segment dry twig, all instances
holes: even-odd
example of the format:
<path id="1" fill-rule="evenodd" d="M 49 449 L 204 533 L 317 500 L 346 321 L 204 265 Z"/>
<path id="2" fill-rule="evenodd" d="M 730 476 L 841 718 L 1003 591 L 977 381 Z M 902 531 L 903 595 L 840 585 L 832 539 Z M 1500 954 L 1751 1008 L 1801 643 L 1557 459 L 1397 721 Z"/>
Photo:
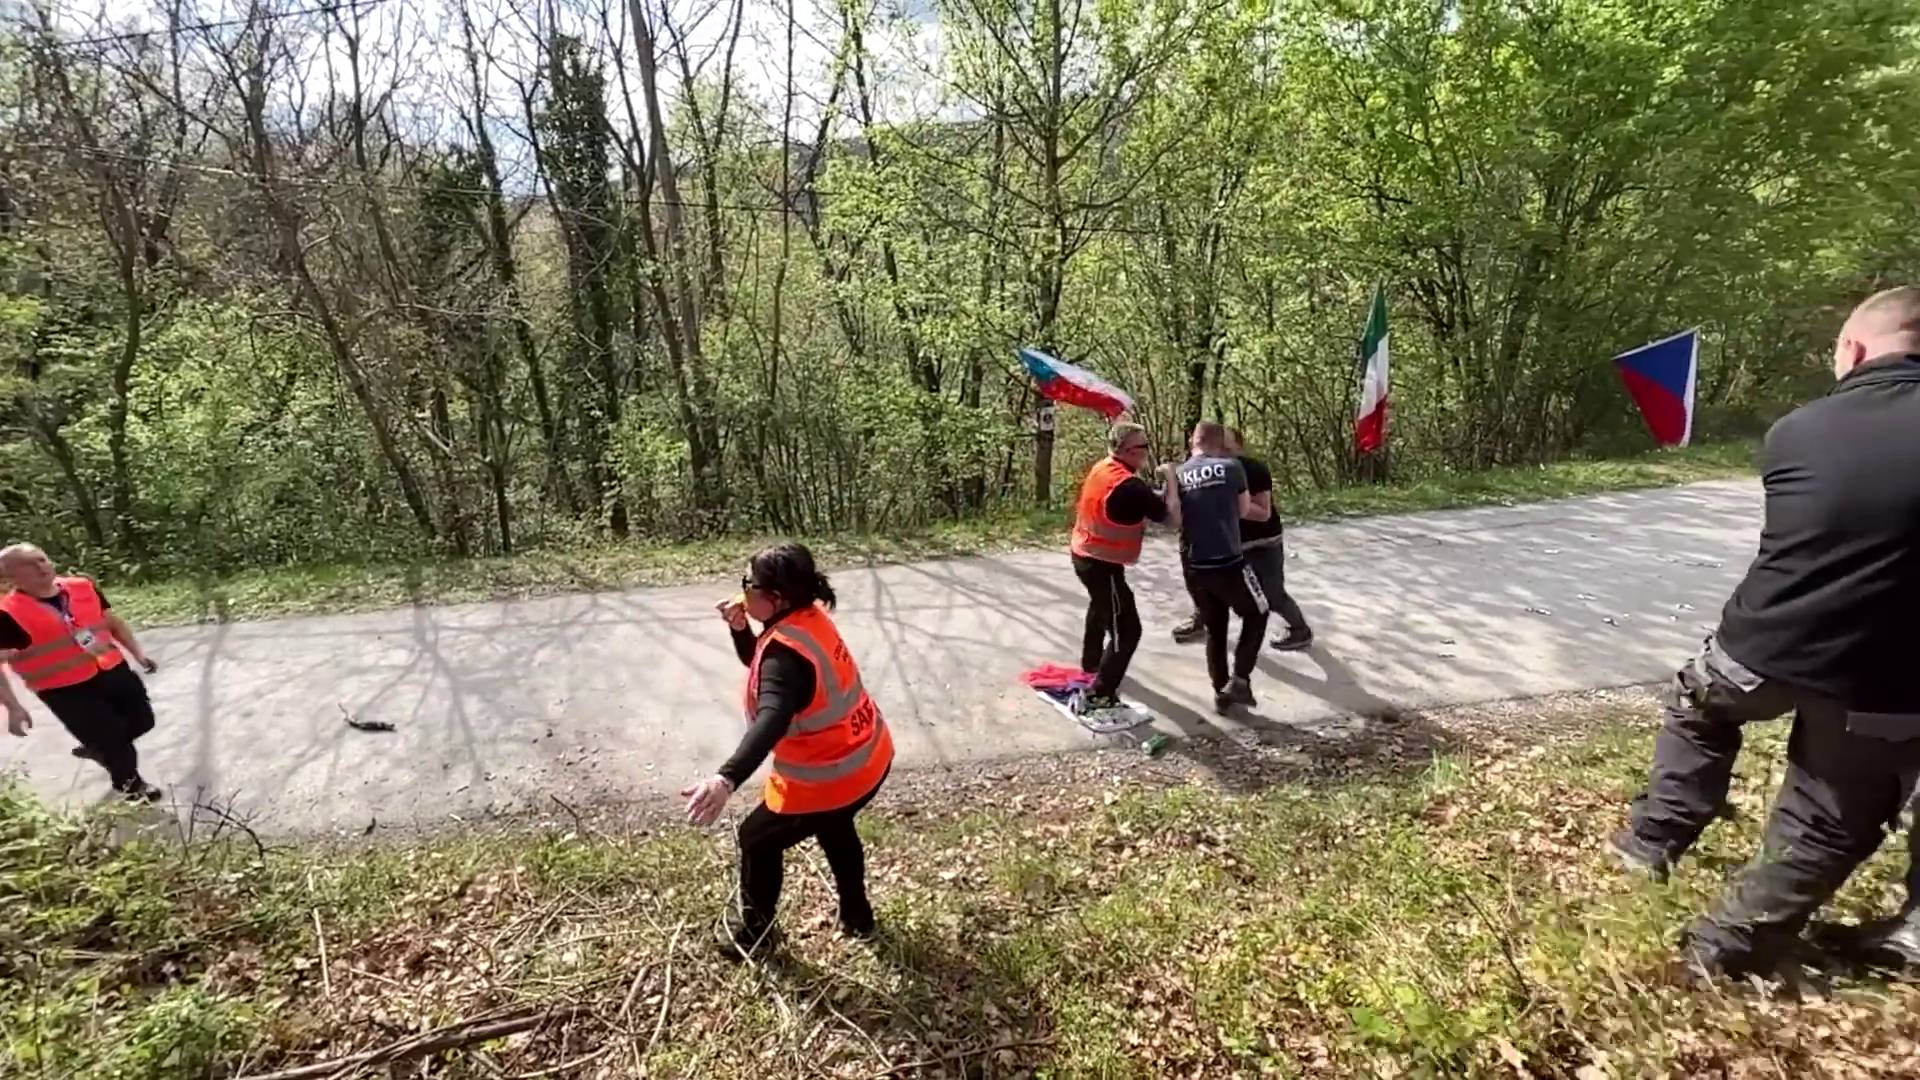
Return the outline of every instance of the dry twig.
<path id="1" fill-rule="evenodd" d="M 958 1059 L 981 1057 L 1005 1050 L 1036 1046 L 1050 1045 L 1055 1041 L 1050 1037 L 1006 1041 L 983 1046 L 966 1048 L 941 1055 L 904 1063 L 869 1075 L 868 1080 L 882 1080 L 886 1078 L 910 1073 Z"/>
<path id="2" fill-rule="evenodd" d="M 324 995 L 330 999 L 333 995 L 329 958 L 325 933 L 317 908 L 309 908 L 316 935 Z"/>
<path id="3" fill-rule="evenodd" d="M 330 1080 L 370 1068 L 536 1029 L 555 1019 L 571 1019 L 574 1010 L 543 1009 L 531 1012 L 523 1011 L 490 1017 L 475 1017 L 400 1040 L 375 1050 L 270 1073 L 256 1074 L 241 1080 Z"/>

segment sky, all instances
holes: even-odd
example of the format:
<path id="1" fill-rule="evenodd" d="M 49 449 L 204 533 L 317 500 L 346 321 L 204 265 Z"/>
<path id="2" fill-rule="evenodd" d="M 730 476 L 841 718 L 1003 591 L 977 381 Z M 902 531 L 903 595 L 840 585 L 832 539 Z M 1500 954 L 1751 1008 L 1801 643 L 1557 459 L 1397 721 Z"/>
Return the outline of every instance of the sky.
<path id="1" fill-rule="evenodd" d="M 496 59 L 486 75 L 492 100 L 488 127 L 503 157 L 523 172 L 527 157 L 519 85 L 535 74 L 540 57 L 535 45 L 549 23 L 593 41 L 616 37 L 637 98 L 639 82 L 625 0 L 356 0 L 344 17 L 358 20 L 366 42 L 362 66 L 368 86 L 394 85 L 394 111 L 410 127 L 444 141 L 467 142 L 458 112 L 469 92 L 458 17 L 463 2 L 488 53 Z M 742 28 L 735 54 L 736 89 L 777 121 L 788 75 L 786 18 L 790 1 L 794 14 L 795 135 L 807 137 L 817 125 L 840 32 L 835 0 L 742 0 Z M 868 36 L 880 119 L 892 122 L 966 114 L 964 106 L 952 100 L 939 77 L 940 35 L 932 0 L 873 0 L 877 13 Z M 665 15 L 654 27 L 667 48 L 669 27 L 680 36 L 695 70 L 718 75 L 734 0 L 643 0 L 649 11 Z M 42 0 L 65 37 L 90 37 L 166 27 L 165 0 Z M 280 23 L 288 32 L 308 35 L 305 61 L 286 93 L 318 100 L 325 92 L 329 71 L 344 84 L 347 70 L 344 45 L 325 46 L 318 37 L 324 0 L 268 0 L 275 10 L 305 13 Z M 248 14 L 246 0 L 184 0 L 187 23 L 239 22 Z M 678 96 L 678 61 L 667 55 L 660 70 L 670 109 Z M 615 72 L 609 68 L 610 117 L 624 127 L 625 110 Z M 0 19 L 12 23 L 27 17 L 21 0 L 0 0 Z M 609 5 L 607 28 L 600 25 L 602 3 Z M 238 25 L 212 31 L 234 35 Z"/>

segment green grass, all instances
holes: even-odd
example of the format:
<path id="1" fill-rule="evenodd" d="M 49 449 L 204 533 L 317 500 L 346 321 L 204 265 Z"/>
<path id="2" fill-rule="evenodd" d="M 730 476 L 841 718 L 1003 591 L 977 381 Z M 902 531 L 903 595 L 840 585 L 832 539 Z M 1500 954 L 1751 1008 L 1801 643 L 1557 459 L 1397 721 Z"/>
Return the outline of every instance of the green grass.
<path id="1" fill-rule="evenodd" d="M 1911 986 L 1843 973 L 1829 993 L 1804 1000 L 1680 987 L 1665 975 L 1675 933 L 1752 850 L 1781 755 L 1783 727 L 1756 730 L 1733 796 L 1740 819 L 1717 825 L 1668 887 L 1623 879 L 1599 851 L 1641 775 L 1651 742 L 1647 727 L 1600 714 L 1590 735 L 1541 737 L 1507 727 L 1499 742 L 1453 737 L 1439 756 L 1415 747 L 1229 793 L 1182 753 L 1095 776 L 1015 775 L 991 806 L 927 804 L 909 816 L 881 806 L 867 816 L 871 880 L 887 933 L 875 947 L 848 943 L 830 933 L 831 892 L 817 852 L 790 856 L 786 950 L 768 966 L 738 969 L 709 954 L 709 928 L 731 885 L 726 833 L 538 826 L 353 849 L 298 841 L 260 853 L 245 839 L 110 844 L 111 822 L 50 816 L 14 792 L 0 797 L 0 1075 L 191 1078 L 269 1071 L 386 1044 L 415 1031 L 511 1006 L 573 1010 L 539 1032 L 445 1053 L 431 1075 L 446 1078 L 509 1076 L 589 1057 L 609 1075 L 785 1076 L 986 1075 L 1107 1076 L 1421 1076 L 1916 1075 L 1920 996 Z M 1882 852 L 1834 905 L 1853 917 L 1898 904 L 1900 851 Z"/>
<path id="2" fill-rule="evenodd" d="M 676 583 L 732 574 L 768 537 L 737 537 L 678 545 L 640 543 L 581 549 L 532 551 L 515 557 L 384 565 L 292 567 L 244 572 L 220 578 L 182 578 L 153 582 L 108 583 L 113 602 L 139 626 L 237 620 L 487 600 Z M 1754 444 L 1729 442 L 1621 459 L 1567 461 L 1539 467 L 1438 474 L 1392 484 L 1281 492 L 1276 499 L 1283 520 L 1301 521 L 1560 498 L 1603 491 L 1661 486 L 1751 473 Z M 805 538 L 829 567 L 897 561 L 1060 543 L 1068 524 L 1064 511 L 1035 511 L 939 525 L 910 535 L 848 535 Z"/>

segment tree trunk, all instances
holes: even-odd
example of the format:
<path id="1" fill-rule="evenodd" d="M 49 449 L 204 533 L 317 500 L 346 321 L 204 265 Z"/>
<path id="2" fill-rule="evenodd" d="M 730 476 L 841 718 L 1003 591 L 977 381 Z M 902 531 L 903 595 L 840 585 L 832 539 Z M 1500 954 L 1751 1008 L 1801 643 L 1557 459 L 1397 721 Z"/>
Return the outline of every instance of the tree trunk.
<path id="1" fill-rule="evenodd" d="M 657 78 L 657 57 L 652 30 L 641 0 L 628 0 L 650 139 L 648 152 L 662 200 L 672 292 L 676 294 L 671 310 L 662 310 L 663 324 L 670 319 L 675 326 L 669 337 L 678 339 L 678 357 L 670 342 L 669 353 L 681 370 L 680 380 L 685 387 L 681 412 L 687 431 L 696 505 L 710 512 L 724 506 L 726 495 L 712 385 L 702 352 L 701 315 L 689 265 L 690 254 L 675 167 L 671 156 Z M 657 289 L 656 299 L 665 299 Z"/>
<path id="2" fill-rule="evenodd" d="M 1064 281 L 1067 245 L 1064 199 L 1061 187 L 1063 158 L 1061 144 L 1064 102 L 1064 31 L 1059 0 L 1048 0 L 1049 38 L 1046 76 L 1048 83 L 1041 136 L 1042 156 L 1042 194 L 1047 213 L 1048 230 L 1039 268 L 1037 337 L 1049 354 L 1059 355 L 1053 341 Z M 1053 431 L 1038 431 L 1041 409 L 1036 407 L 1034 502 L 1037 507 L 1050 508 L 1054 442 Z"/>
<path id="3" fill-rule="evenodd" d="M 312 273 L 299 236 L 299 222 L 276 191 L 264 105 L 264 88 L 255 83 L 244 101 L 253 150 L 252 175 L 279 233 L 281 260 L 291 269 L 298 292 L 322 330 L 328 349 L 350 392 L 366 418 L 380 454 L 395 479 L 404 500 L 422 535 L 432 541 L 439 536 L 424 492 L 413 467 L 400 448 L 387 411 L 378 398 L 328 300 Z"/>
<path id="4" fill-rule="evenodd" d="M 111 474 L 111 486 L 115 522 L 122 542 L 134 558 L 144 563 L 149 558 L 144 535 L 139 523 L 126 445 L 132 375 L 141 348 L 144 311 L 143 296 L 136 259 L 141 247 L 137 229 L 123 236 L 120 271 L 125 307 L 123 342 L 111 371 L 107 437 Z"/>
<path id="5" fill-rule="evenodd" d="M 79 468 L 76 454 L 57 426 L 43 414 L 37 405 L 29 405 L 36 432 L 65 479 L 89 541 L 97 548 L 106 548 L 107 534 L 97 498 Z"/>

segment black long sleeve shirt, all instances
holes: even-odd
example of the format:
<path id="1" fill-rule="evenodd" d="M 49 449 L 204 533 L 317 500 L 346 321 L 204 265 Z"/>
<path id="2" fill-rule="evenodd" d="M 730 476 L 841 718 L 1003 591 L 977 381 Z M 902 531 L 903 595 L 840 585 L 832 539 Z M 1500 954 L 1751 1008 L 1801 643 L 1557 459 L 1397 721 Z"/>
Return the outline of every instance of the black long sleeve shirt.
<path id="1" fill-rule="evenodd" d="M 1920 423 L 1920 354 L 1877 357 L 1843 378 L 1828 396 L 1803 406 L 1776 423 L 1767 437 L 1761 461 L 1766 492 L 1765 521 L 1755 560 L 1723 611 L 1718 635 L 1728 654 L 1757 673 L 1833 696 L 1857 711 L 1920 714 L 1920 675 L 1915 672 L 1913 618 L 1920 605 Z"/>
<path id="2" fill-rule="evenodd" d="M 1137 475 L 1125 480 L 1108 494 L 1105 508 L 1110 519 L 1117 525 L 1131 525 L 1149 521 L 1163 524 L 1169 516 L 1163 495 Z"/>
<path id="3" fill-rule="evenodd" d="M 816 689 L 816 675 L 812 664 L 789 646 L 773 641 L 767 646 L 759 668 L 759 681 L 752 721 L 734 753 L 717 773 L 738 789 L 747 781 L 771 752 L 776 743 L 788 733 L 793 718 L 811 701 Z M 743 665 L 751 665 L 760 637 L 749 629 L 731 630 L 736 652 Z"/>

